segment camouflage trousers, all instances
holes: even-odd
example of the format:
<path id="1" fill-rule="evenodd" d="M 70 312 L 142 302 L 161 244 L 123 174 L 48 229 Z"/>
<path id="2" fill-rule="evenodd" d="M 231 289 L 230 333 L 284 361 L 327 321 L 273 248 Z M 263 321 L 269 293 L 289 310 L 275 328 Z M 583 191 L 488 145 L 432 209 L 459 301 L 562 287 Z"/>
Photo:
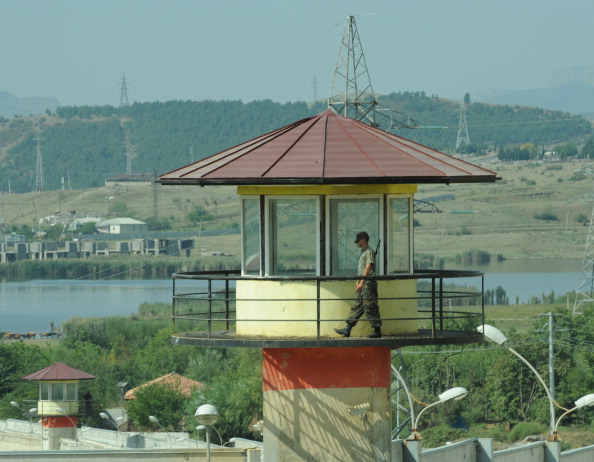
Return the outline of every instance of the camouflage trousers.
<path id="1" fill-rule="evenodd" d="M 362 290 L 360 292 L 356 292 L 354 300 L 346 320 L 347 324 L 354 326 L 362 316 L 364 312 L 373 329 L 382 325 L 379 312 L 378 300 L 377 282 L 375 281 L 369 280 L 364 283 Z"/>

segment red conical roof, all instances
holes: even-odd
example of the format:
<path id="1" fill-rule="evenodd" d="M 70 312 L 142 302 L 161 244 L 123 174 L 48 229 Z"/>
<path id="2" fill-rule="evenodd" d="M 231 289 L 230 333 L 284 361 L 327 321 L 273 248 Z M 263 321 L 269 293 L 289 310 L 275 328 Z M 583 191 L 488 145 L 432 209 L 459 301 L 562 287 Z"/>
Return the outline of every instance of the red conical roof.
<path id="1" fill-rule="evenodd" d="M 95 379 L 95 376 L 71 367 L 63 363 L 59 362 L 24 377 L 23 380 L 41 381 L 64 380 L 90 380 Z"/>
<path id="2" fill-rule="evenodd" d="M 482 168 L 385 131 L 327 110 L 315 116 L 298 121 L 186 166 L 160 176 L 161 184 L 221 184 L 232 185 L 247 184 L 254 185 L 277 184 L 398 184 L 494 182 L 497 178 L 496 173 Z"/>

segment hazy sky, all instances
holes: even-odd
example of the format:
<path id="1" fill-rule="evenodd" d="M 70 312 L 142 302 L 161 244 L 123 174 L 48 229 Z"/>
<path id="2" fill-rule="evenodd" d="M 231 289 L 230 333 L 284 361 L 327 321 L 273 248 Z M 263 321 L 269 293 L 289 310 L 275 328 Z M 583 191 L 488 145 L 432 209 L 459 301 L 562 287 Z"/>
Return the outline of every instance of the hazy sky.
<path id="1" fill-rule="evenodd" d="M 121 74 L 126 74 L 129 101 L 148 101 L 226 99 L 249 101 L 269 98 L 278 102 L 314 100 L 314 75 L 319 100 L 328 96 L 347 15 L 354 15 L 375 92 L 419 91 L 459 100 L 467 90 L 472 94 L 482 89 L 521 90 L 545 86 L 554 72 L 572 66 L 594 66 L 594 0 L 381 0 L 377 1 L 327 0 L 0 0 L 0 89 L 20 97 L 54 96 L 64 105 L 119 105 Z"/>

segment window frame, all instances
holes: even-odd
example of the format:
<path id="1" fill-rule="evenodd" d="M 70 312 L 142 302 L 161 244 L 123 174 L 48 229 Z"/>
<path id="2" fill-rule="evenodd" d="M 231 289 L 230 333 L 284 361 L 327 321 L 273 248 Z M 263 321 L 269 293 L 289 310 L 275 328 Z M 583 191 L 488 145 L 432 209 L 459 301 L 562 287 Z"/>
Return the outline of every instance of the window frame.
<path id="1" fill-rule="evenodd" d="M 274 250 L 272 247 L 272 227 L 274 223 L 271 216 L 272 201 L 279 200 L 315 200 L 315 236 L 312 235 L 312 239 L 315 239 L 315 276 L 320 276 L 320 198 L 323 196 L 312 194 L 307 195 L 265 195 L 265 222 L 267 225 L 264 232 L 265 246 L 265 253 L 264 262 L 265 260 L 264 275 L 267 277 L 284 276 L 286 274 L 273 274 L 273 254 Z M 293 273 L 296 275 L 299 273 Z M 304 273 L 304 276 L 308 275 Z"/>

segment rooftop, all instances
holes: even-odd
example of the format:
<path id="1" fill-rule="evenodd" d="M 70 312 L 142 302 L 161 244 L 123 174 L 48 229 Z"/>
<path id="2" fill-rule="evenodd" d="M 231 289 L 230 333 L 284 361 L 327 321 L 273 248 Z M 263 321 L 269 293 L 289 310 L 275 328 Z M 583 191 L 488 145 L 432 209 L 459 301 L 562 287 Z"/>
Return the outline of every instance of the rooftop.
<path id="1" fill-rule="evenodd" d="M 339 115 L 329 109 L 317 115 L 303 119 L 186 166 L 160 176 L 161 184 L 193 184 L 197 185 L 218 184 L 236 185 L 245 184 L 255 185 L 278 184 L 403 184 L 495 182 L 497 174 L 428 147 L 347 117 Z"/>

